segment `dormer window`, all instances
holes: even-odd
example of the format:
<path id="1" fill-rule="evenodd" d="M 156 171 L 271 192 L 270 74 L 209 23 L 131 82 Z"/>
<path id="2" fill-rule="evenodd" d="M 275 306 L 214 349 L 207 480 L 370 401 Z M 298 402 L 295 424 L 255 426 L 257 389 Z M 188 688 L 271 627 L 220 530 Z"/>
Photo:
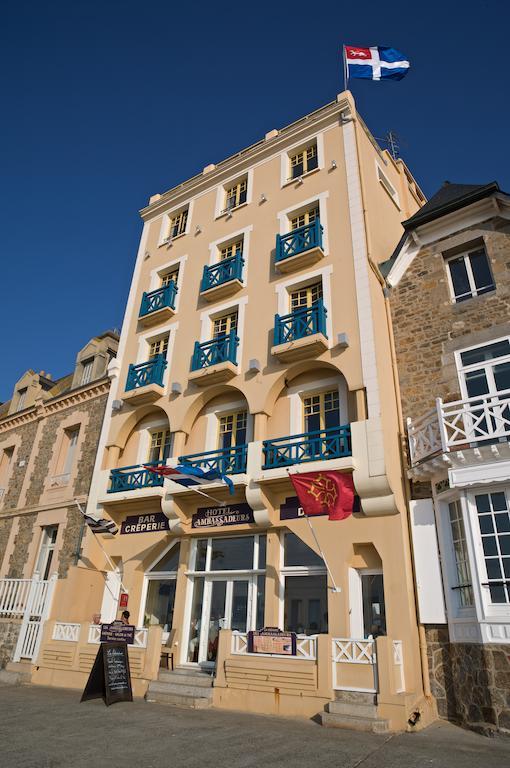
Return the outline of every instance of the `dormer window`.
<path id="1" fill-rule="evenodd" d="M 448 258 L 446 262 L 452 299 L 457 303 L 488 292 L 495 290 L 495 285 L 485 248 L 481 246 L 465 253 Z"/>
<path id="2" fill-rule="evenodd" d="M 23 388 L 23 389 L 18 390 L 17 396 L 18 396 L 16 408 L 16 411 L 20 411 L 24 409 L 25 405 L 26 398 L 27 392 L 27 388 Z"/>
<path id="3" fill-rule="evenodd" d="M 289 159 L 290 171 L 289 178 L 294 179 L 298 178 L 311 171 L 317 169 L 318 165 L 318 159 L 317 144 L 316 142 L 298 151 L 293 154 L 289 155 Z"/>
<path id="4" fill-rule="evenodd" d="M 247 202 L 248 177 L 244 177 L 225 189 L 224 212 L 232 210 Z"/>
<path id="5" fill-rule="evenodd" d="M 92 377 L 93 368 L 94 362 L 94 358 L 90 358 L 82 362 L 82 374 L 80 384 L 82 386 L 87 384 L 91 381 Z"/>

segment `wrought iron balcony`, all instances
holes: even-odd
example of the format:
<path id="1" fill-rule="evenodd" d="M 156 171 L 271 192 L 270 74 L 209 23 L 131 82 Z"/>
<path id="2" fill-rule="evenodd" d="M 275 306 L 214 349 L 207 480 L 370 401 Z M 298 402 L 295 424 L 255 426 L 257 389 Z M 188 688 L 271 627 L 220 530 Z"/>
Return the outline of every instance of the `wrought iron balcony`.
<path id="1" fill-rule="evenodd" d="M 408 432 L 411 464 L 414 466 L 441 453 L 448 453 L 484 446 L 510 442 L 510 389 L 499 392 L 446 403 L 440 398 L 436 398 L 436 407 L 419 419 L 414 421 L 408 419 Z"/>
<path id="2" fill-rule="evenodd" d="M 229 475 L 243 473 L 246 471 L 247 452 L 248 446 L 245 444 L 233 447 L 178 457 L 181 464 L 187 464 L 201 469 L 205 472 L 215 470 L 222 474 Z"/>
<path id="3" fill-rule="evenodd" d="M 284 235 L 277 235 L 275 261 L 276 264 L 290 258 L 309 250 L 316 248 L 322 248 L 322 239 L 323 229 L 318 218 L 313 223 L 302 226 Z"/>
<path id="4" fill-rule="evenodd" d="M 130 364 L 126 384 L 126 391 L 132 390 L 152 384 L 163 386 L 163 378 L 164 372 L 167 366 L 167 361 L 164 355 L 159 354 L 147 362 L 136 364 Z"/>
<path id="5" fill-rule="evenodd" d="M 270 469 L 309 462 L 352 456 L 350 425 L 339 426 L 281 438 L 263 441 L 264 464 L 262 469 Z"/>
<path id="6" fill-rule="evenodd" d="M 153 313 L 166 308 L 175 309 L 175 300 L 178 289 L 173 279 L 168 285 L 150 292 L 144 292 L 142 298 L 139 315 L 141 319 Z"/>
<path id="7" fill-rule="evenodd" d="M 327 312 L 321 299 L 309 307 L 304 307 L 286 315 L 275 315 L 274 340 L 275 346 L 320 333 L 327 337 L 326 328 L 326 320 Z"/>
<path id="8" fill-rule="evenodd" d="M 231 281 L 236 280 L 242 282 L 242 275 L 244 263 L 242 253 L 238 252 L 233 256 L 225 259 L 211 266 L 204 266 L 203 275 L 201 283 L 201 293 L 220 286 Z"/>
<path id="9" fill-rule="evenodd" d="M 110 480 L 111 484 L 108 493 L 122 492 L 147 488 L 159 487 L 163 487 L 164 478 L 147 470 L 144 466 L 138 465 L 134 465 L 116 469 L 112 469 L 110 473 Z M 156 466 L 161 462 L 147 462 L 147 466 Z"/>
<path id="10" fill-rule="evenodd" d="M 222 335 L 203 343 L 195 342 L 194 350 L 192 360 L 192 372 L 221 363 L 230 362 L 235 365 L 237 364 L 236 356 L 239 343 L 239 339 L 233 330 L 227 335 Z"/>

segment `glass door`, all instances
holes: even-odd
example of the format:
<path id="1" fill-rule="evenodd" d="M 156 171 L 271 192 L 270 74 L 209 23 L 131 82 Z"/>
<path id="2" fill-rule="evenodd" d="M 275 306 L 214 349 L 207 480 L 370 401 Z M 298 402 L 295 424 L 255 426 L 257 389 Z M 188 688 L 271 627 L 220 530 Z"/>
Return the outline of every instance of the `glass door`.
<path id="1" fill-rule="evenodd" d="M 510 426 L 509 396 L 510 388 L 510 341 L 507 339 L 484 346 L 460 352 L 461 376 L 461 386 L 464 398 L 487 398 L 485 402 L 481 399 L 469 405 L 469 413 L 465 417 L 466 436 L 474 440 L 501 436 L 508 433 Z"/>
<path id="2" fill-rule="evenodd" d="M 200 641 L 197 660 L 202 666 L 215 666 L 218 649 L 219 633 L 221 629 L 230 629 L 245 632 L 249 629 L 249 625 L 253 590 L 252 579 L 241 578 L 211 577 L 206 580 L 201 622 Z"/>

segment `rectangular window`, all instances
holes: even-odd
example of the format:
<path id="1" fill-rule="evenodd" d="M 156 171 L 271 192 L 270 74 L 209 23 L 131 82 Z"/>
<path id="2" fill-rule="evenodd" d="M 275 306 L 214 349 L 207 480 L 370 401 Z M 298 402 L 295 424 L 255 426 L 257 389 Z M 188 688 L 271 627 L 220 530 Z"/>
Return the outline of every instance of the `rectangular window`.
<path id="1" fill-rule="evenodd" d="M 247 198 L 247 178 L 244 178 L 231 186 L 225 190 L 225 211 L 230 210 L 246 202 Z"/>
<path id="2" fill-rule="evenodd" d="M 82 362 L 82 374 L 80 383 L 82 386 L 87 384 L 91 381 L 94 362 L 94 358 L 89 359 Z"/>
<path id="3" fill-rule="evenodd" d="M 485 248 L 481 248 L 447 259 L 446 263 L 450 279 L 452 295 L 455 302 L 460 302 L 481 294 L 495 290 L 495 285 L 490 268 Z"/>
<path id="4" fill-rule="evenodd" d="M 45 580 L 49 578 L 51 566 L 55 549 L 58 530 L 58 525 L 48 526 L 42 528 L 42 535 L 39 553 L 35 570 L 39 575 L 41 579 Z"/>
<path id="5" fill-rule="evenodd" d="M 169 338 L 168 334 L 166 336 L 156 340 L 149 342 L 149 360 L 151 360 L 158 355 L 161 354 L 166 356 L 168 348 Z"/>
<path id="6" fill-rule="evenodd" d="M 318 161 L 317 144 L 315 143 L 308 147 L 295 153 L 289 157 L 290 163 L 290 178 L 293 179 L 298 178 L 308 172 L 312 171 L 318 167 Z"/>
<path id="7" fill-rule="evenodd" d="M 460 500 L 452 501 L 448 506 L 451 531 L 457 578 L 457 584 L 452 588 L 459 593 L 459 599 L 461 607 L 473 606 L 473 592 L 471 574 L 466 542 L 465 530 Z"/>
<path id="8" fill-rule="evenodd" d="M 311 285 L 290 292 L 290 309 L 292 312 L 303 307 L 310 307 L 312 306 L 323 297 L 322 282 L 320 281 Z"/>
<path id="9" fill-rule="evenodd" d="M 179 269 L 179 265 L 176 267 L 174 267 L 169 271 L 161 275 L 160 276 L 161 285 L 160 286 L 161 288 L 166 287 L 173 281 L 176 286 L 178 282 Z"/>
<path id="10" fill-rule="evenodd" d="M 148 460 L 150 462 L 164 462 L 171 456 L 171 433 L 169 429 L 165 430 L 161 430 L 153 431 L 149 434 L 151 439 Z"/>
<path id="11" fill-rule="evenodd" d="M 306 225 L 311 224 L 317 219 L 319 218 L 319 206 L 317 205 L 303 212 L 290 217 L 290 221 L 291 231 Z"/>
<path id="12" fill-rule="evenodd" d="M 223 415 L 219 418 L 219 449 L 227 449 L 236 446 L 246 444 L 247 412 L 245 411 L 234 412 Z"/>
<path id="13" fill-rule="evenodd" d="M 333 390 L 303 397 L 303 408 L 304 432 L 311 432 L 331 428 L 338 427 L 340 423 L 339 400 L 339 395 L 338 390 Z"/>
<path id="14" fill-rule="evenodd" d="M 14 447 L 10 447 L 3 450 L 0 456 L 0 503 L 5 493 L 5 491 L 9 474 L 9 470 L 12 460 L 14 452 Z"/>
<path id="15" fill-rule="evenodd" d="M 185 233 L 187 224 L 188 216 L 188 208 L 187 208 L 173 215 L 170 219 L 169 238 L 171 239 Z"/>
<path id="16" fill-rule="evenodd" d="M 19 411 L 23 410 L 25 406 L 26 397 L 27 393 L 27 388 L 23 388 L 23 389 L 18 390 L 18 398 L 16 410 Z"/>
<path id="17" fill-rule="evenodd" d="M 487 582 L 484 586 L 488 586 L 491 602 L 495 604 L 510 604 L 510 515 L 508 502 L 505 492 L 499 492 L 475 495 L 475 500 L 484 556 L 487 575 Z"/>
<path id="18" fill-rule="evenodd" d="M 383 573 L 361 573 L 361 591 L 363 610 L 363 618 L 364 638 L 371 636 L 375 639 L 378 636 L 386 634 L 385 599 L 384 594 Z"/>
<path id="19" fill-rule="evenodd" d="M 213 338 L 216 338 L 228 335 L 231 331 L 235 331 L 237 327 L 238 314 L 236 310 L 235 312 L 223 315 L 213 320 Z"/>
<path id="20" fill-rule="evenodd" d="M 377 164 L 377 171 L 378 179 L 381 184 L 386 191 L 397 205 L 399 207 L 399 201 L 398 194 L 396 190 L 391 183 L 388 178 Z"/>
<path id="21" fill-rule="evenodd" d="M 65 436 L 66 434 L 67 448 L 62 473 L 65 475 L 70 474 L 73 466 L 79 434 L 79 428 L 75 428 L 70 430 L 66 430 Z"/>
<path id="22" fill-rule="evenodd" d="M 224 259 L 231 258 L 238 255 L 241 255 L 243 251 L 243 238 L 235 242 L 229 244 L 225 246 L 220 247 L 219 252 L 219 258 L 222 262 Z"/>

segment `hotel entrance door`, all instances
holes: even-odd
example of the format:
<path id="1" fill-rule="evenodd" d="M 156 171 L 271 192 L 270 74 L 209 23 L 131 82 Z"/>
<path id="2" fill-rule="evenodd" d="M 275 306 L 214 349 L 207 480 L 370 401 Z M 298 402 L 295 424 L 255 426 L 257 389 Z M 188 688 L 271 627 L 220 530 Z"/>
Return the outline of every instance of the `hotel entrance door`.
<path id="1" fill-rule="evenodd" d="M 204 597 L 198 651 L 198 662 L 205 666 L 214 666 L 217 656 L 219 633 L 220 629 L 230 629 L 245 632 L 249 629 L 248 622 L 250 611 L 250 579 L 242 578 L 208 577 L 205 582 Z"/>

